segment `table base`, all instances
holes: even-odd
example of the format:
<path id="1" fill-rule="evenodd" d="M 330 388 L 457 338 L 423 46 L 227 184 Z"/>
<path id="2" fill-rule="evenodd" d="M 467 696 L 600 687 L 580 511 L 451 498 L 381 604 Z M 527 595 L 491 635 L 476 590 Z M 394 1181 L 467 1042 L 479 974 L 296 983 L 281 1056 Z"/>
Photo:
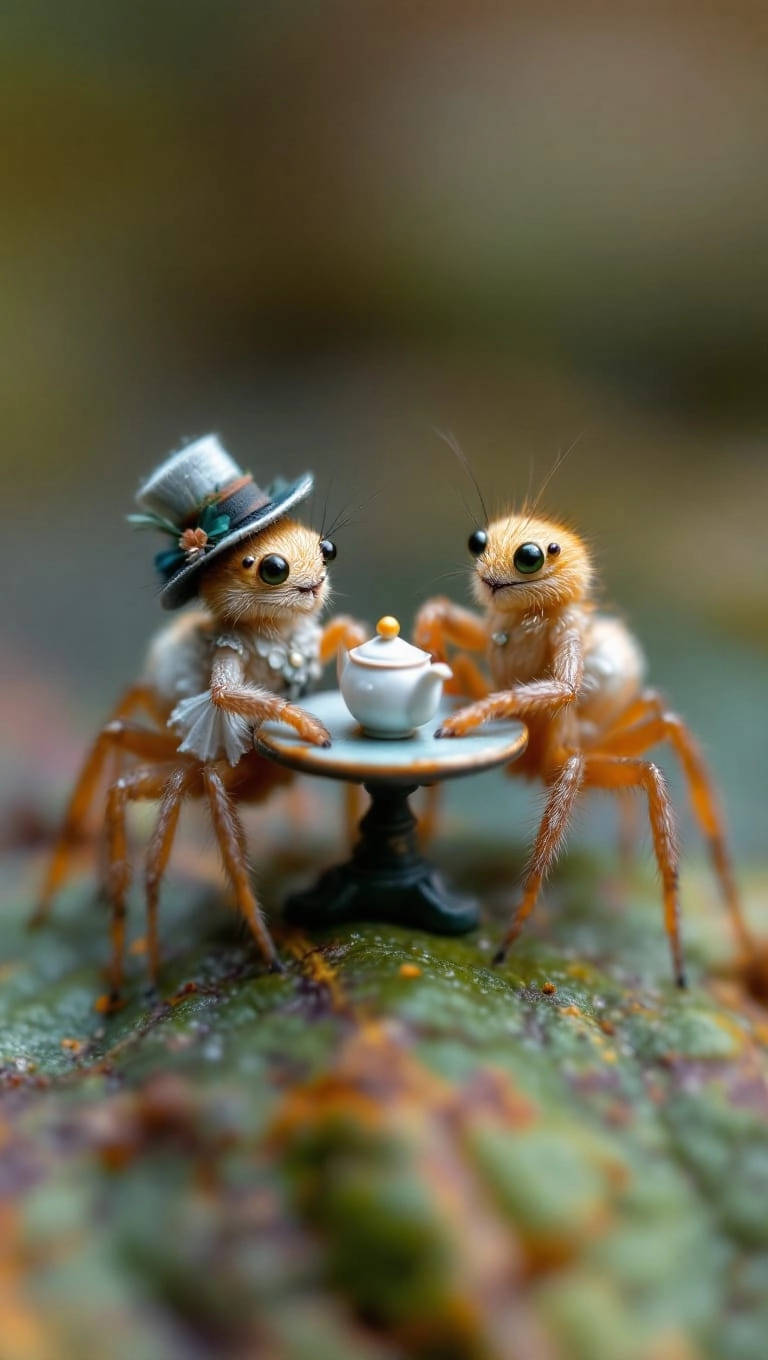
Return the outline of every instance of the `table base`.
<path id="1" fill-rule="evenodd" d="M 441 875 L 421 856 L 416 835 L 417 823 L 407 801 L 418 786 L 386 785 L 370 782 L 365 785 L 372 803 L 359 825 L 360 837 L 348 862 L 327 870 L 312 888 L 288 897 L 283 914 L 287 923 L 315 929 L 353 921 L 378 921 L 417 927 L 433 933 L 450 935 L 464 933 L 477 927 L 480 909 L 474 900 L 454 893 L 443 881 Z"/>

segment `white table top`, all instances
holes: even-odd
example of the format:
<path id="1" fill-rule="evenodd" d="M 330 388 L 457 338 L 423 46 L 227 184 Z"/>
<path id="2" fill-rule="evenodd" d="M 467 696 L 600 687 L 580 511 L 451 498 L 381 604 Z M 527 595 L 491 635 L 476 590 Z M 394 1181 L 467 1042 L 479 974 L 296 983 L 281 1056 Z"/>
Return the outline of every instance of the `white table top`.
<path id="1" fill-rule="evenodd" d="M 437 739 L 434 734 L 442 719 L 466 704 L 466 700 L 444 699 L 433 719 L 407 738 L 381 739 L 365 735 L 346 707 L 338 690 L 311 695 L 301 706 L 324 724 L 331 734 L 332 745 L 326 749 L 303 741 L 292 728 L 276 723 L 264 723 L 256 734 L 256 748 L 267 756 L 295 770 L 341 780 L 418 786 L 482 771 L 513 761 L 524 751 L 527 743 L 527 730 L 521 722 L 512 720 L 492 722 L 463 737 Z"/>

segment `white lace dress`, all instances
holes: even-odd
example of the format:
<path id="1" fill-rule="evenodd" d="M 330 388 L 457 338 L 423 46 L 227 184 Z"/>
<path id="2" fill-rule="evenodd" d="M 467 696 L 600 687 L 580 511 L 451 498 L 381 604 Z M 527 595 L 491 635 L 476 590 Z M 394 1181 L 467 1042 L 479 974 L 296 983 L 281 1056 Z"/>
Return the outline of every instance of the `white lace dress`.
<path id="1" fill-rule="evenodd" d="M 214 654 L 232 652 L 234 683 L 297 701 L 305 695 L 321 676 L 320 647 L 322 628 L 314 619 L 302 619 L 289 636 L 266 638 L 246 629 L 232 629 L 224 633 L 214 633 L 210 617 L 200 612 L 183 616 L 158 635 L 150 650 L 144 677 L 163 702 L 172 708 L 167 725 L 182 737 L 178 751 L 195 755 L 205 762 L 226 758 L 231 765 L 236 765 L 244 753 L 253 750 L 253 724 L 240 715 L 226 712 L 212 703 L 210 683 Z"/>

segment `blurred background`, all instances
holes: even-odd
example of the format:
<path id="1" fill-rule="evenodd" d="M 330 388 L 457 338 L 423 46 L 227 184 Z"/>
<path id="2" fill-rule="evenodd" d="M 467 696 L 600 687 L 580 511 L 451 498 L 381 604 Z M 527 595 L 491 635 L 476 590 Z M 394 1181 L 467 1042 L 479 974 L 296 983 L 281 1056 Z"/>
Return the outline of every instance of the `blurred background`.
<path id="1" fill-rule="evenodd" d="M 352 522 L 338 534 L 337 606 L 371 619 L 395 611 L 407 625 L 420 601 L 437 590 L 467 600 L 467 535 L 482 517 L 473 489 L 435 429 L 455 432 L 493 508 L 523 497 L 578 435 L 578 446 L 547 491 L 546 506 L 584 531 L 596 550 L 607 599 L 634 620 L 658 683 L 704 738 L 727 797 L 738 851 L 754 857 L 764 848 L 768 631 L 768 269 L 768 13 L 760 3 L 604 4 L 504 3 L 209 0 L 50 4 L 9 1 L 0 12 L 2 210 L 0 244 L 4 515 L 0 604 L 0 731 L 5 769 L 3 799 L 59 799 L 85 740 L 139 667 L 148 636 L 161 621 L 151 564 L 154 543 L 125 526 L 138 480 L 183 438 L 216 429 L 235 457 L 261 479 L 315 470 L 314 524 L 351 510 Z"/>

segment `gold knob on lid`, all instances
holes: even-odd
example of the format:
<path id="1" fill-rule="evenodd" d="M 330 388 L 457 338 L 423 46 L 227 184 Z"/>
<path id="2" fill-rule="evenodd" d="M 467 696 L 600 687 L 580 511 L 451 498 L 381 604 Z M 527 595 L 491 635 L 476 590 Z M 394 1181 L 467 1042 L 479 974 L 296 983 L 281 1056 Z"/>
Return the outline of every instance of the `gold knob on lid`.
<path id="1" fill-rule="evenodd" d="M 377 622 L 376 629 L 377 633 L 381 638 L 389 639 L 397 637 L 400 631 L 400 626 L 398 620 L 392 616 L 384 616 Z"/>

